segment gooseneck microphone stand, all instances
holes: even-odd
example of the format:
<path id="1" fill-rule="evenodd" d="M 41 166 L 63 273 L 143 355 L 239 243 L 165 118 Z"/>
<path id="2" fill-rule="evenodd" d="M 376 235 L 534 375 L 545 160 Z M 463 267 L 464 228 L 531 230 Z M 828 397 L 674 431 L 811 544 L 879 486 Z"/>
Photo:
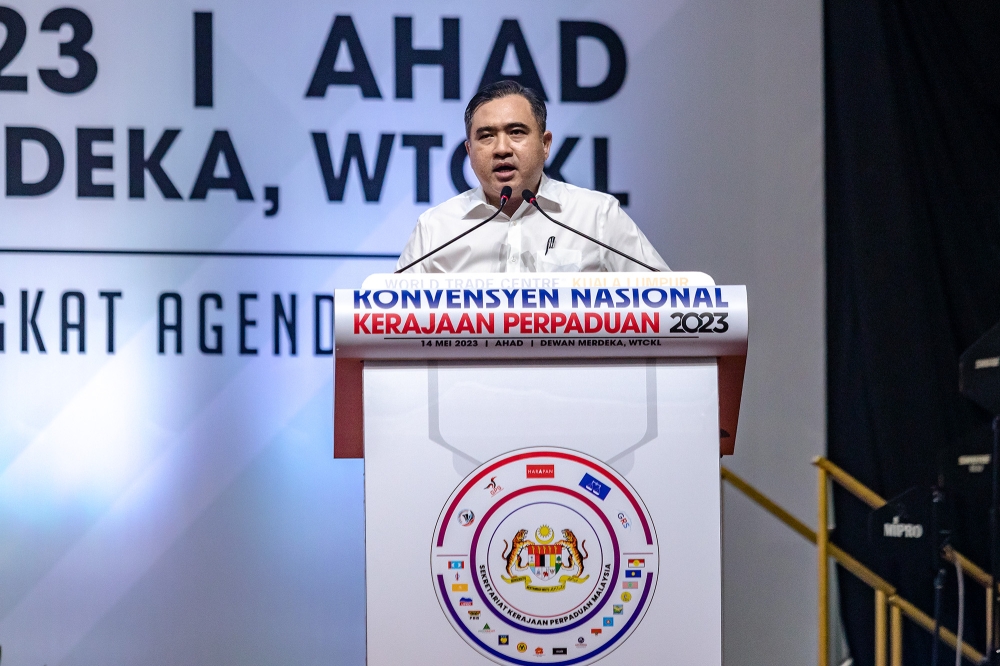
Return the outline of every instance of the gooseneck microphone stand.
<path id="1" fill-rule="evenodd" d="M 418 264 L 439 251 L 491 221 L 500 213 L 512 195 L 512 188 L 506 185 L 501 191 L 499 205 L 498 209 L 490 216 L 485 220 L 479 223 L 422 256 L 404 267 L 393 272 L 396 274 L 401 273 Z"/>
<path id="2" fill-rule="evenodd" d="M 545 218 L 559 226 L 568 230 L 598 245 L 654 272 L 661 272 L 660 269 L 656 268 L 638 260 L 582 232 L 556 220 L 547 214 L 539 205 L 535 197 L 534 193 L 526 189 L 522 193 L 522 198 L 537 209 Z"/>

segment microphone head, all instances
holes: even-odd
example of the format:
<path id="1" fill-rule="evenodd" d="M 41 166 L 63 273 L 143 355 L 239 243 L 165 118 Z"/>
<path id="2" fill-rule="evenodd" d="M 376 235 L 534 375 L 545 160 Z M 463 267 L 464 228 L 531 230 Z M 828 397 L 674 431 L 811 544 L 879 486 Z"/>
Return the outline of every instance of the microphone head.
<path id="1" fill-rule="evenodd" d="M 535 196 L 533 192 L 527 188 L 522 191 L 522 199 L 530 203 L 534 203 Z"/>
<path id="2" fill-rule="evenodd" d="M 512 188 L 509 186 L 504 186 L 500 193 L 500 199 L 506 201 L 510 199 L 512 195 Z"/>

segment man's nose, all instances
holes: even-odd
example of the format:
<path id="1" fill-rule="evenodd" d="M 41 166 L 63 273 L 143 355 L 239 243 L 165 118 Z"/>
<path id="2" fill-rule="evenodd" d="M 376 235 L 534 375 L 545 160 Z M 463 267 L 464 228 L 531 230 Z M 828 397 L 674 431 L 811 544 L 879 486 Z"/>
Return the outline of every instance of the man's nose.
<path id="1" fill-rule="evenodd" d="M 509 137 L 505 134 L 499 134 L 498 139 L 494 146 L 494 155 L 500 157 L 505 157 L 512 154 L 511 143 Z"/>

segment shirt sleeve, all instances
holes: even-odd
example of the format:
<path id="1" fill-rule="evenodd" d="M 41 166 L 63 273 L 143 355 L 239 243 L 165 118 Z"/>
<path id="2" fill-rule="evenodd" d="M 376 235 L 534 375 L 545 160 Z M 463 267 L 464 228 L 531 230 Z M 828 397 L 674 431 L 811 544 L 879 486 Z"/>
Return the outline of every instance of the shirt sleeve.
<path id="1" fill-rule="evenodd" d="M 422 214 L 418 219 L 417 223 L 408 241 L 401 254 L 396 266 L 397 271 L 423 255 L 427 252 L 427 246 L 430 240 L 428 231 L 426 227 L 426 214 Z M 420 263 L 410 268 L 408 272 L 417 273 L 423 273 L 427 272 L 423 261 Z"/>
<path id="2" fill-rule="evenodd" d="M 662 271 L 671 270 L 657 251 L 631 218 L 622 209 L 618 200 L 612 197 L 608 205 L 603 227 L 603 241 L 618 250 Z M 602 249 L 602 267 L 609 272 L 644 272 L 649 270 L 618 254 Z"/>

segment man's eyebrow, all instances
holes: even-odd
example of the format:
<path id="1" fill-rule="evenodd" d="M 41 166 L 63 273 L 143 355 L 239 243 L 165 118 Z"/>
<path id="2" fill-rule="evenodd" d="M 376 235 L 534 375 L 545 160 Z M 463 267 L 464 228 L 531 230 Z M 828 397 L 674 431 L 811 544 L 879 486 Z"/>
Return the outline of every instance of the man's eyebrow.
<path id="1" fill-rule="evenodd" d="M 517 121 L 518 122 L 509 123 L 502 128 L 507 131 L 510 131 L 514 129 L 530 129 L 529 125 L 525 123 Z M 499 128 L 496 126 L 488 125 L 475 128 L 474 134 L 478 135 L 487 132 L 493 133 L 497 132 Z"/>

